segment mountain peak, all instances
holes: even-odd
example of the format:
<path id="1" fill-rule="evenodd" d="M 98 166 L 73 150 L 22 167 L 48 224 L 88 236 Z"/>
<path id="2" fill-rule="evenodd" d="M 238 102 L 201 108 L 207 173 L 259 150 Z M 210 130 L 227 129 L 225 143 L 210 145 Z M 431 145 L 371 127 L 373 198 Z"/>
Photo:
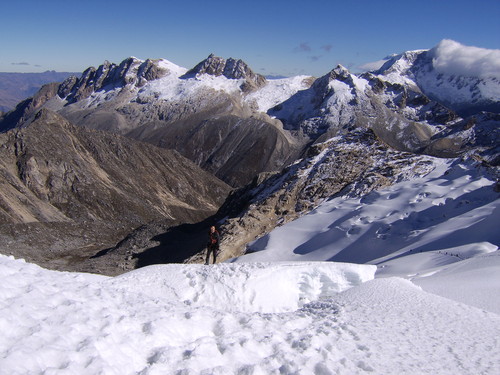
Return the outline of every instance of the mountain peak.
<path id="1" fill-rule="evenodd" d="M 208 57 L 199 63 L 193 68 L 186 73 L 186 76 L 194 76 L 200 74 L 207 74 L 211 75 L 218 76 L 224 75 L 224 69 L 226 64 L 226 60 L 211 53 Z M 227 78 L 232 78 L 231 76 Z"/>
<path id="2" fill-rule="evenodd" d="M 246 81 L 242 84 L 241 89 L 246 92 L 264 86 L 266 83 L 266 78 L 260 74 L 256 74 L 243 60 L 239 59 L 229 58 L 227 60 L 221 57 L 216 56 L 212 52 L 207 58 L 199 63 L 193 68 L 186 73 L 183 77 L 186 78 L 193 77 L 198 75 L 207 74 L 215 76 L 223 76 L 229 79 L 243 79 Z"/>
<path id="3" fill-rule="evenodd" d="M 346 77 L 350 74 L 347 68 L 346 68 L 340 64 L 339 64 L 331 71 L 333 72 L 338 76 Z"/>
<path id="4" fill-rule="evenodd" d="M 325 75 L 319 78 L 315 81 L 313 85 L 316 91 L 323 93 L 320 95 L 324 96 L 326 92 L 329 92 L 329 86 L 330 82 L 336 80 L 348 83 L 349 85 L 353 84 L 352 78 L 350 73 L 347 68 L 339 64 L 335 68 Z"/>
<path id="5" fill-rule="evenodd" d="M 106 87 L 118 88 L 128 85 L 134 85 L 138 87 L 142 87 L 149 81 L 158 79 L 170 73 L 168 68 L 160 64 L 160 60 L 154 60 L 148 59 L 144 61 L 134 57 L 128 57 L 122 61 L 119 65 L 106 61 L 97 68 L 91 67 L 85 70 L 80 78 L 71 77 L 63 82 L 59 91 L 59 96 L 73 102 L 87 98 L 94 92 L 98 91 Z"/>
<path id="6" fill-rule="evenodd" d="M 394 55 L 381 66 L 374 74 L 388 74 L 394 72 L 400 74 L 405 74 L 415 63 L 418 58 L 427 52 L 427 50 L 416 50 L 412 51 L 408 51 L 400 54 Z"/>
<path id="7" fill-rule="evenodd" d="M 443 40 L 435 47 L 429 50 L 420 50 L 408 51 L 398 55 L 389 60 L 378 70 L 373 73 L 392 83 L 404 84 L 418 90 L 456 112 L 461 116 L 468 116 L 483 111 L 498 113 L 500 109 L 500 101 L 498 100 L 500 92 L 500 76 L 498 72 L 500 68 L 500 50 L 493 50 L 463 45 L 451 40 Z"/>

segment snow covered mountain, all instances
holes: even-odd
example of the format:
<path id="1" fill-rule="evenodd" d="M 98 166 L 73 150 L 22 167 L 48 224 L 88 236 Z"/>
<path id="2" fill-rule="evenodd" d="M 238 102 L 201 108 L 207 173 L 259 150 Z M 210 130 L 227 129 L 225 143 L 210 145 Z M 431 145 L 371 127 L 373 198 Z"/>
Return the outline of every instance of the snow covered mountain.
<path id="1" fill-rule="evenodd" d="M 324 201 L 337 196 L 354 196 L 361 197 L 375 190 L 391 185 L 399 181 L 411 179 L 428 174 L 433 168 L 432 160 L 427 157 L 395 151 L 378 141 L 373 132 L 357 130 L 342 136 L 334 137 L 322 143 L 315 144 L 304 157 L 278 173 L 262 175 L 251 184 L 232 193 L 219 211 L 224 237 L 222 247 L 223 258 L 241 255 L 245 250 L 246 244 L 277 227 L 294 220 L 308 213 Z"/>
<path id="2" fill-rule="evenodd" d="M 106 62 L 98 68 L 88 68 L 80 79 L 72 78 L 65 81 L 51 95 L 36 95 L 33 100 L 22 103 L 12 112 L 5 116 L 0 127 L 5 129 L 29 123 L 39 107 L 45 107 L 56 111 L 73 123 L 97 129 L 115 132 L 165 148 L 173 148 L 211 173 L 234 185 L 240 186 L 246 183 L 258 172 L 278 169 L 293 159 L 297 152 L 294 142 L 281 128 L 279 123 L 264 114 L 253 112 L 247 104 L 241 100 L 241 96 L 264 84 L 265 78 L 255 74 L 242 60 L 222 59 L 212 55 L 189 71 L 165 60 L 142 60 L 130 58 L 117 65 Z"/>
<path id="3" fill-rule="evenodd" d="M 437 56 L 442 56 L 441 46 L 445 41 L 430 51 L 414 51 L 395 56 L 378 71 L 355 75 L 340 65 L 326 75 L 316 80 L 309 89 L 299 91 L 288 99 L 268 110 L 268 114 L 281 120 L 286 129 L 304 134 L 318 141 L 362 127 L 372 129 L 378 137 L 395 149 L 438 156 L 456 156 L 469 149 L 476 147 L 489 162 L 497 163 L 498 152 L 490 141 L 498 138 L 500 104 L 500 77 L 468 77 L 444 72 L 445 68 L 433 68 Z M 479 133 L 488 133 L 488 139 L 476 140 Z M 494 113 L 485 115 L 487 109 Z M 469 116 L 460 118 L 457 114 Z"/>
<path id="4" fill-rule="evenodd" d="M 268 81 L 251 71 L 243 61 L 210 56 L 190 71 L 164 60 L 128 59 L 118 65 L 106 63 L 60 85 L 49 85 L 1 119 L 0 128 L 20 127 L 0 134 L 0 218 L 17 222 L 0 226 L 0 374 L 60 373 L 103 374 L 364 374 L 499 374 L 498 338 L 500 334 L 500 256 L 499 115 L 496 109 L 498 80 L 490 74 L 496 69 L 474 68 L 462 62 L 471 52 L 444 41 L 433 50 L 409 52 L 395 57 L 378 71 L 355 75 L 340 65 L 319 79 L 304 76 Z M 191 214 L 214 210 L 229 188 L 176 153 L 117 136 L 109 131 L 181 151 L 202 167 L 237 186 L 215 216 L 195 224 L 149 223 L 137 228 L 117 244 L 95 254 L 95 237 L 104 231 L 118 237 L 129 225 L 168 217 L 186 223 Z M 54 261 L 100 261 L 113 271 L 143 267 L 116 277 L 51 271 L 15 258 L 48 250 L 48 266 L 55 268 Z M 153 265 L 167 261 L 200 263 L 208 225 L 218 221 L 223 236 L 220 258 L 229 262 L 212 266 L 196 264 Z M 47 222 L 60 229 L 69 221 L 74 228 L 54 237 Z M 65 252 L 63 260 L 53 253 L 72 249 L 77 243 L 81 252 Z M 24 250 L 7 257 L 5 252 L 22 244 Z M 473 51 L 490 63 L 489 51 Z M 102 132 L 71 125 L 67 118 L 82 126 L 106 130 Z M 464 105 L 468 92 L 471 105 Z"/>
<path id="5" fill-rule="evenodd" d="M 225 59 L 211 55 L 190 70 L 178 66 L 166 60 L 140 60 L 132 57 L 117 65 L 106 62 L 98 68 L 88 68 L 79 80 L 74 77 L 67 80 L 56 89 L 46 90 L 0 119 L 0 130 L 27 123 L 41 106 L 57 111 L 75 124 L 115 132 L 163 147 L 175 149 L 208 171 L 234 186 L 241 186 L 249 182 L 257 173 L 278 170 L 294 160 L 313 142 L 320 142 L 338 134 L 344 134 L 359 127 L 372 129 L 379 138 L 396 149 L 439 156 L 455 156 L 474 148 L 487 162 L 494 163 L 498 153 L 491 144 L 480 140 L 497 138 L 498 117 L 481 114 L 486 110 L 499 114 L 500 80 L 484 69 L 459 69 L 449 62 L 459 49 L 465 56 L 470 54 L 469 47 L 450 48 L 451 41 L 444 41 L 431 50 L 414 51 L 395 56 L 377 71 L 355 75 L 340 65 L 319 79 L 304 76 L 269 81 L 255 73 L 241 60 Z M 489 65 L 495 58 L 488 58 L 483 65 Z"/>
<path id="6" fill-rule="evenodd" d="M 436 215 L 437 224 L 443 221 L 451 228 L 461 227 L 451 219 L 457 215 L 448 212 L 450 206 L 457 207 L 461 214 L 473 215 L 476 206 L 491 203 L 493 208 L 499 203 L 498 167 L 481 167 L 480 163 L 473 160 L 461 165 L 460 159 L 437 159 L 432 157 L 395 151 L 380 143 L 371 131 L 357 131 L 350 134 L 332 138 L 311 148 L 307 155 L 279 173 L 268 175 L 263 175 L 252 184 L 231 194 L 219 211 L 220 223 L 225 234 L 222 246 L 224 259 L 271 247 L 273 233 L 280 233 L 289 224 L 292 232 L 299 234 L 299 239 L 306 242 L 305 229 L 299 229 L 308 216 L 313 217 L 310 243 L 316 243 L 314 236 L 326 232 L 324 243 L 332 248 L 332 252 L 320 252 L 323 260 L 366 262 L 377 258 L 367 258 L 359 253 L 347 255 L 342 249 L 347 246 L 361 253 L 365 247 L 373 247 L 376 242 L 387 252 L 393 247 L 398 249 L 408 246 L 413 249 L 420 248 L 413 241 L 418 237 L 420 221 L 426 222 Z M 364 203 L 380 196 L 384 188 L 391 192 L 400 188 L 402 192 L 388 193 L 374 203 L 384 213 L 374 217 L 368 215 L 357 222 L 350 220 L 358 209 L 361 213 L 357 216 L 362 217 Z M 283 260 L 296 259 L 293 249 L 303 247 L 290 240 L 294 234 L 286 234 L 278 240 L 287 242 L 281 246 L 288 251 Z M 404 243 L 390 241 L 391 246 L 376 239 L 388 236 L 384 234 L 391 229 L 392 221 L 397 222 L 395 237 Z M 431 193 L 426 186 L 440 180 L 446 188 L 439 188 L 439 194 Z M 322 205 L 327 205 L 326 211 L 334 210 L 333 218 L 320 224 L 317 220 L 327 220 L 321 209 Z M 496 232 L 492 228 L 491 233 L 471 233 L 463 238 L 473 238 L 477 235 L 485 240 Z M 497 218 L 488 210 L 484 210 L 485 220 L 494 223 Z M 463 189 L 461 199 L 455 195 L 460 193 L 452 183 L 455 175 L 458 183 Z M 490 241 L 497 246 L 500 242 L 500 238 L 494 236 Z M 489 186 L 476 185 L 471 182 L 477 180 Z M 390 202 L 396 202 L 401 206 L 391 207 Z M 438 207 L 448 201 L 442 212 Z M 345 228 L 336 230 L 346 220 Z M 256 239 L 260 240 L 254 245 L 247 244 Z M 400 195 L 405 198 L 401 201 L 394 199 Z M 469 191 L 481 188 L 475 195 Z M 342 254 L 336 257 L 333 248 Z M 319 215 L 312 215 L 316 210 L 321 211 Z M 384 224 L 386 216 L 391 222 Z M 341 208 L 343 204 L 347 205 L 345 211 Z M 416 195 L 413 200 L 407 195 Z M 335 222 L 335 229 L 329 225 Z M 437 207 L 432 208 L 431 200 Z M 363 242 L 357 243 L 358 236 Z"/>
<path id="7" fill-rule="evenodd" d="M 417 88 L 430 98 L 439 102 L 463 116 L 472 115 L 482 111 L 500 113 L 500 50 L 490 50 L 473 47 L 465 46 L 451 40 L 444 40 L 430 50 L 413 51 L 394 56 L 373 74 L 392 83 L 397 83 Z"/>
<path id="8" fill-rule="evenodd" d="M 440 265 L 455 263 L 481 254 L 497 251 L 500 243 L 500 234 L 495 229 L 500 218 L 500 193 L 498 183 L 498 170 L 492 170 L 472 162 L 465 162 L 455 159 L 439 159 L 426 157 L 418 163 L 399 160 L 407 168 L 406 173 L 388 173 L 398 181 L 368 192 L 356 188 L 356 184 L 327 200 L 320 201 L 313 210 L 293 221 L 286 223 L 249 245 L 247 249 L 248 254 L 235 261 L 332 261 L 376 264 L 380 267 L 378 272 L 385 274 L 410 273 L 414 267 L 423 273 L 426 263 L 431 264 L 439 258 Z M 356 180 L 357 184 L 371 179 L 365 177 Z"/>

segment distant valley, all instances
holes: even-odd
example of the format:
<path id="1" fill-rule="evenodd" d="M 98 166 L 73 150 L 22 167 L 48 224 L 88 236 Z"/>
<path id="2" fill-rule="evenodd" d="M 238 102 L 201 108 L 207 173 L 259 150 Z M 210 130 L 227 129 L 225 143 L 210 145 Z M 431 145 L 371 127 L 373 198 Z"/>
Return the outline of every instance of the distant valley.
<path id="1" fill-rule="evenodd" d="M 61 82 L 72 75 L 79 76 L 81 73 L 71 73 L 63 72 L 47 71 L 40 73 L 14 73 L 0 72 L 0 112 L 6 112 L 15 108 L 16 105 L 21 101 L 32 96 L 45 84 L 53 82 Z"/>

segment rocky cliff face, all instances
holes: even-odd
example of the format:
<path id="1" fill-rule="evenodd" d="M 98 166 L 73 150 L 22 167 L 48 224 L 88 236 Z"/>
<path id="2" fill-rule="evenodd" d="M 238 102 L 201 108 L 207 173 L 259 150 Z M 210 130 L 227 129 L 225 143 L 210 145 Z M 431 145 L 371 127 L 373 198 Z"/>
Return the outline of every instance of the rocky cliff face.
<path id="1" fill-rule="evenodd" d="M 216 211 L 229 191 L 229 187 L 174 151 L 162 149 L 107 133 L 74 126 L 56 113 L 42 109 L 28 127 L 0 134 L 0 190 L 1 246 L 4 251 L 28 258 L 38 263 L 52 267 L 58 264 L 71 268 L 73 264 L 65 264 L 65 257 L 87 257 L 116 243 L 134 228 L 151 221 L 161 221 L 171 224 L 199 221 Z M 109 269 L 117 269 L 117 264 L 110 264 Z M 84 267 L 78 261 L 73 267 Z M 98 272 L 100 264 L 93 264 Z"/>
<path id="2" fill-rule="evenodd" d="M 113 89 L 130 85 L 138 87 L 142 87 L 148 82 L 158 79 L 170 73 L 168 69 L 159 65 L 157 60 L 150 60 L 142 61 L 135 58 L 131 57 L 124 60 L 118 65 L 105 61 L 103 65 L 96 69 L 91 67 L 86 70 L 79 79 L 72 77 L 63 82 L 58 92 L 59 97 L 64 98 L 70 103 L 76 102 L 88 98 L 91 94 L 104 89 Z"/>

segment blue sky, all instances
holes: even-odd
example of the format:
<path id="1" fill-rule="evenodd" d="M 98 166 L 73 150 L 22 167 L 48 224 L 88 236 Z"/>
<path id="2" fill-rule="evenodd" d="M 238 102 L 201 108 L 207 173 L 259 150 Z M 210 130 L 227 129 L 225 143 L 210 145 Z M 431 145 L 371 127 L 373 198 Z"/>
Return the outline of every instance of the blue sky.
<path id="1" fill-rule="evenodd" d="M 443 39 L 451 39 L 465 45 L 500 50 L 500 0 L 421 0 L 417 2 L 400 0 L 354 1 L 282 0 L 226 1 L 154 1 L 150 0 L 128 1 L 25 0 L 21 2 L 7 0 L 0 5 L 2 20 L 0 24 L 0 72 L 39 72 L 48 70 L 80 72 L 90 66 L 98 66 L 105 60 L 117 63 L 130 56 L 141 58 L 165 58 L 188 69 L 212 53 L 225 58 L 242 58 L 256 72 L 267 75 L 286 75 L 309 74 L 319 76 L 327 73 L 339 63 L 356 72 L 363 63 L 379 60 L 390 54 L 408 50 L 432 48 Z"/>

